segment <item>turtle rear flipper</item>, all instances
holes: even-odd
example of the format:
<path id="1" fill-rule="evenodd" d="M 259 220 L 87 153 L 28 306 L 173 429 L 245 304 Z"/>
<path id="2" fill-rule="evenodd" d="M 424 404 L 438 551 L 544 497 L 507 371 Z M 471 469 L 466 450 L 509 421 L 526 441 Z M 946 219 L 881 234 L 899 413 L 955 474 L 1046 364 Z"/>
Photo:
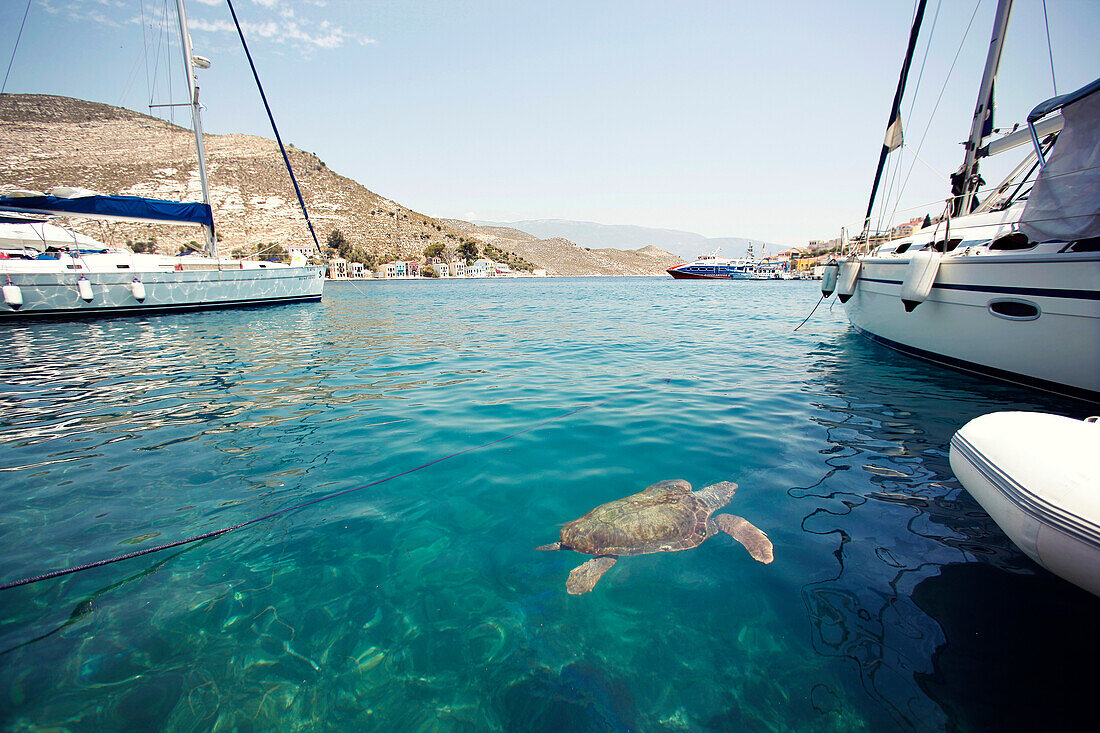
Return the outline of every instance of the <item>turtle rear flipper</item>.
<path id="1" fill-rule="evenodd" d="M 600 556 L 592 559 L 575 568 L 570 573 L 566 585 L 568 593 L 574 595 L 584 594 L 592 589 L 606 571 L 612 567 L 618 559 L 613 556 Z"/>
<path id="2" fill-rule="evenodd" d="M 560 541 L 555 543 L 539 546 L 534 549 L 537 551 L 558 551 L 562 549 Z"/>
<path id="3" fill-rule="evenodd" d="M 742 517 L 728 514 L 714 515 L 718 527 L 744 546 L 751 556 L 758 561 L 767 564 L 773 561 L 773 546 L 767 535 Z"/>

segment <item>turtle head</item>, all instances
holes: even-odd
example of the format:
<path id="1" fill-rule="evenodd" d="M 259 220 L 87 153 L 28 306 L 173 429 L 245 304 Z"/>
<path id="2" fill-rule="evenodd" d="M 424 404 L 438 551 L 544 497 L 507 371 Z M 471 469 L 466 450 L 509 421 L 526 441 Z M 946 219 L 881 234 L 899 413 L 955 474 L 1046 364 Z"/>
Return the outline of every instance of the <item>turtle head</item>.
<path id="1" fill-rule="evenodd" d="M 704 501 L 715 510 L 722 508 L 730 502 L 738 487 L 736 483 L 727 481 L 723 481 L 706 487 L 696 492 L 698 498 Z"/>

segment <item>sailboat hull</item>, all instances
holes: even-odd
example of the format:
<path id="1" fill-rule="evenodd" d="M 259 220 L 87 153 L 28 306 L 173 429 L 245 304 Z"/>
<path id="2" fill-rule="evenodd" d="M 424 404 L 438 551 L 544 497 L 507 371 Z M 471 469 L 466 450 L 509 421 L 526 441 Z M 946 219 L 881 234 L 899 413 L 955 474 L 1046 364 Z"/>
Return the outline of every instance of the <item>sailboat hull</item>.
<path id="1" fill-rule="evenodd" d="M 854 293 L 845 306 L 850 323 L 862 334 L 882 344 L 916 357 L 962 370 L 1100 403 L 1100 290 L 1100 257 L 1091 252 L 1028 256 L 944 257 L 926 300 L 908 312 L 901 298 L 908 260 L 904 258 L 865 258 Z"/>
<path id="2" fill-rule="evenodd" d="M 9 265 L 1 271 L 21 293 L 22 302 L 17 309 L 8 304 L 0 304 L 0 321 L 42 317 L 73 317 L 178 311 L 316 301 L 321 299 L 324 281 L 322 267 L 314 266 L 268 268 L 152 271 L 121 270 L 114 272 L 18 272 Z M 89 283 L 92 297 L 89 301 L 82 297 L 77 282 L 81 274 Z M 135 279 L 142 284 L 141 288 L 134 288 Z"/>

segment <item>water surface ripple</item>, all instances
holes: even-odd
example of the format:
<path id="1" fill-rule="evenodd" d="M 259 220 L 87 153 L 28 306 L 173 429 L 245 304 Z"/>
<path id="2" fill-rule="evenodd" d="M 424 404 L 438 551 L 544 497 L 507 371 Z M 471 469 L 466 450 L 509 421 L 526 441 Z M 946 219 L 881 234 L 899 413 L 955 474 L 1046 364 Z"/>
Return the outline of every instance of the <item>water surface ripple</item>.
<path id="1" fill-rule="evenodd" d="M 609 400 L 500 443 L 213 540 L 6 592 L 0 598 L 0 728 L 89 730 L 704 731 L 997 730 L 1060 727 L 1085 710 L 1090 682 L 1072 671 L 1091 668 L 1098 652 L 1098 600 L 1044 572 L 1019 553 L 953 478 L 946 459 L 950 436 L 968 419 L 998 409 L 1048 410 L 1082 418 L 1088 407 L 937 369 L 884 350 L 851 333 L 840 309 L 823 306 L 799 332 L 792 331 L 818 299 L 814 283 L 697 283 L 655 278 L 329 284 L 322 304 L 140 318 L 6 325 L 0 368 L 0 579 L 9 580 L 180 539 L 376 480 L 518 432 L 586 405 Z M 723 535 L 689 552 L 623 558 L 585 597 L 565 594 L 565 576 L 584 556 L 532 550 L 556 539 L 558 526 L 595 506 L 672 477 L 700 487 L 728 479 L 741 484 L 730 508 L 769 533 L 777 560 L 765 567 Z"/>

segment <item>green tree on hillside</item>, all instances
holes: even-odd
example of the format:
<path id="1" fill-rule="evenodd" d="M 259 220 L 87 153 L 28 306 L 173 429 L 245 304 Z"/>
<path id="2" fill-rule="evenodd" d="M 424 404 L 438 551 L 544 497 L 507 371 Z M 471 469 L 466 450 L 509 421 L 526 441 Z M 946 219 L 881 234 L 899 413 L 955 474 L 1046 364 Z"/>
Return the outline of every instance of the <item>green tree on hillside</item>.
<path id="1" fill-rule="evenodd" d="M 457 254 L 463 258 L 468 262 L 477 259 L 479 252 L 476 242 L 473 240 L 466 240 L 458 247 Z"/>
<path id="2" fill-rule="evenodd" d="M 339 256 L 344 259 L 351 260 L 354 250 L 353 246 L 346 238 L 339 229 L 334 228 L 329 234 L 326 243 L 328 247 L 336 251 Z"/>
<path id="3" fill-rule="evenodd" d="M 288 263 L 290 259 L 288 250 L 282 244 L 271 242 L 265 247 L 261 248 L 260 255 L 263 259 L 273 261 Z"/>
<path id="4" fill-rule="evenodd" d="M 441 257 L 444 249 L 444 245 L 438 242 L 429 244 L 423 251 L 424 256 L 428 258 L 437 257 Z"/>

